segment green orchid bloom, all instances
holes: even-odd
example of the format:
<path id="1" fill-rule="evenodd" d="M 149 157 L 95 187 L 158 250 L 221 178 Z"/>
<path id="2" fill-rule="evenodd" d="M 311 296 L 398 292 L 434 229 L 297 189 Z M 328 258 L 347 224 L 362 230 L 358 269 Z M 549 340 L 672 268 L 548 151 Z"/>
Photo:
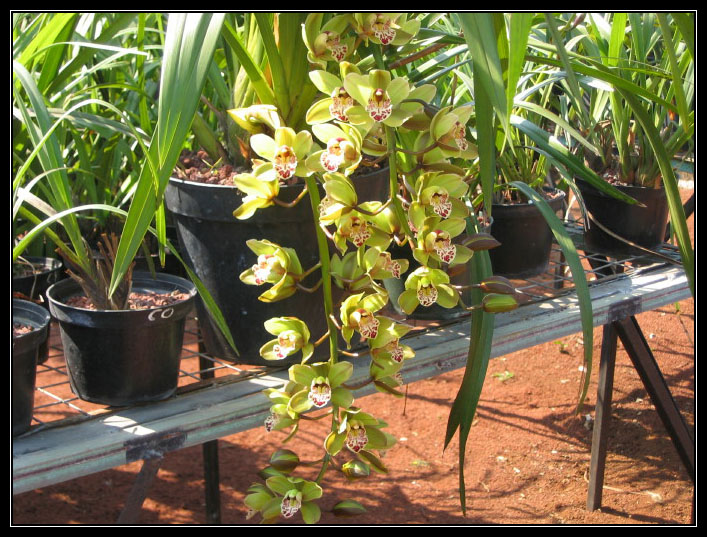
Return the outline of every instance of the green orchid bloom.
<path id="1" fill-rule="evenodd" d="M 297 133 L 289 127 L 280 127 L 275 129 L 273 138 L 263 133 L 251 136 L 250 141 L 252 150 L 268 162 L 259 167 L 261 179 L 267 181 L 286 181 L 295 177 L 307 177 L 313 173 L 305 165 L 305 161 L 311 150 L 313 143 L 311 135 L 307 130 Z"/>
<path id="2" fill-rule="evenodd" d="M 466 263 L 473 254 L 472 250 L 461 244 L 453 244 L 452 239 L 463 233 L 466 227 L 466 221 L 461 218 L 453 218 L 443 219 L 437 216 L 426 217 L 422 223 L 415 222 L 416 227 L 419 227 L 417 235 L 417 245 L 413 252 L 415 259 L 423 265 L 428 265 L 431 258 L 438 263 L 446 263 L 452 266 Z"/>
<path id="3" fill-rule="evenodd" d="M 469 210 L 466 205 L 461 199 L 468 191 L 468 186 L 459 175 L 450 173 L 432 172 L 425 172 L 415 182 L 415 194 L 414 199 L 409 209 L 409 220 L 414 225 L 428 216 L 436 215 L 445 218 L 466 218 L 469 214 Z"/>
<path id="4" fill-rule="evenodd" d="M 325 196 L 320 200 L 319 211 L 319 218 L 321 223 L 325 225 L 330 225 L 335 223 L 345 213 L 351 212 L 358 202 L 357 194 L 354 186 L 350 179 L 341 173 L 325 173 L 323 177 L 324 183 Z"/>
<path id="5" fill-rule="evenodd" d="M 398 302 L 402 310 L 409 315 L 420 305 L 428 307 L 436 303 L 445 308 L 452 308 L 456 306 L 459 300 L 459 296 L 455 289 L 450 286 L 449 276 L 443 271 L 439 269 L 433 269 L 426 266 L 421 266 L 408 276 L 405 285 L 405 290 L 398 298 Z"/>
<path id="6" fill-rule="evenodd" d="M 371 294 L 361 293 L 352 295 L 345 299 L 341 305 L 340 310 L 340 317 L 342 325 L 341 331 L 348 348 L 350 348 L 350 341 L 355 331 L 359 333 L 363 339 L 375 339 L 378 335 L 378 331 L 381 320 L 373 314 L 380 310 L 387 304 L 388 298 L 386 293 L 380 292 Z"/>
<path id="7" fill-rule="evenodd" d="M 263 345 L 260 350 L 260 355 L 266 360 L 275 361 L 284 359 L 298 351 L 302 351 L 302 363 L 306 362 L 312 355 L 314 350 L 313 344 L 309 342 L 310 337 L 310 333 L 306 324 L 299 319 L 292 317 L 282 317 L 270 319 L 263 324 L 267 332 L 277 337 Z"/>
<path id="8" fill-rule="evenodd" d="M 332 456 L 338 455 L 345 446 L 380 471 L 385 471 L 384 467 L 376 457 L 367 450 L 387 450 L 397 442 L 393 436 L 381 430 L 386 424 L 369 414 L 362 411 L 356 407 L 352 406 L 343 411 L 340 416 L 338 429 L 330 433 L 325 441 L 325 447 L 328 454 Z"/>
<path id="9" fill-rule="evenodd" d="M 307 411 L 313 407 L 321 408 L 327 405 L 330 401 L 335 405 L 346 408 L 354 401 L 350 391 L 341 385 L 347 381 L 353 372 L 353 366 L 350 362 L 342 361 L 334 364 L 328 362 L 312 364 L 297 364 L 291 367 L 289 371 L 291 381 L 299 387 L 298 391 L 288 400 L 288 411 L 297 415 Z"/>
<path id="10" fill-rule="evenodd" d="M 431 120 L 429 131 L 432 139 L 437 145 L 441 151 L 442 155 L 447 158 L 462 158 L 468 160 L 478 157 L 478 151 L 475 145 L 466 139 L 466 126 L 474 108 L 470 106 L 453 107 L 449 106 L 439 110 Z"/>
<path id="11" fill-rule="evenodd" d="M 337 286 L 348 291 L 355 292 L 370 288 L 377 292 L 383 290 L 380 286 L 374 282 L 371 276 L 367 273 L 361 265 L 359 257 L 359 250 L 349 252 L 340 257 L 336 254 L 333 255 L 330 262 L 330 273 L 334 281 Z"/>
<path id="12" fill-rule="evenodd" d="M 266 479 L 265 486 L 272 494 L 272 498 L 268 500 L 263 496 L 256 498 L 247 499 L 246 504 L 253 509 L 250 504 L 260 505 L 258 510 L 266 521 L 271 520 L 280 515 L 285 518 L 291 518 L 296 514 L 301 511 L 304 522 L 310 525 L 318 522 L 321 514 L 318 505 L 313 502 L 322 496 L 322 489 L 317 483 L 296 477 L 281 475 L 275 475 Z"/>
<path id="13" fill-rule="evenodd" d="M 272 206 L 280 191 L 280 182 L 264 179 L 271 175 L 267 171 L 272 169 L 268 164 L 256 160 L 257 164 L 251 173 L 238 174 L 234 178 L 234 183 L 237 188 L 245 194 L 241 205 L 233 213 L 234 217 L 240 220 L 244 220 L 250 218 L 257 210 Z"/>
<path id="14" fill-rule="evenodd" d="M 258 104 L 246 108 L 232 109 L 228 110 L 228 114 L 238 125 L 251 134 L 256 134 L 275 131 L 274 130 L 282 126 L 282 122 L 279 116 L 277 107 L 271 105 Z"/>
<path id="15" fill-rule="evenodd" d="M 342 37 L 351 21 L 349 15 L 335 15 L 322 27 L 323 13 L 310 13 L 302 27 L 303 40 L 308 50 L 307 58 L 310 63 L 318 65 L 325 69 L 328 61 L 341 62 L 354 52 L 355 37 Z"/>
<path id="16" fill-rule="evenodd" d="M 372 361 L 370 368 L 370 374 L 373 379 L 380 380 L 397 376 L 404 361 L 415 356 L 414 350 L 400 341 L 412 328 L 412 327 L 381 316 L 377 337 L 369 341 Z"/>
<path id="17" fill-rule="evenodd" d="M 331 124 L 315 124 L 312 128 L 314 135 L 325 144 L 326 149 L 312 153 L 306 160 L 306 165 L 309 170 L 320 173 L 329 172 L 341 172 L 347 176 L 355 171 L 362 159 L 361 151 L 363 142 L 360 132 L 350 125 L 338 122 L 338 126 Z"/>
<path id="18" fill-rule="evenodd" d="M 257 263 L 240 274 L 240 280 L 249 285 L 262 285 L 266 283 L 273 284 L 271 288 L 258 297 L 262 302 L 275 302 L 292 296 L 297 290 L 296 284 L 303 275 L 302 267 L 295 251 L 289 248 L 285 248 L 266 240 L 249 239 L 246 244 L 258 256 Z"/>
<path id="19" fill-rule="evenodd" d="M 391 278 L 400 278 L 402 274 L 406 272 L 409 266 L 409 261 L 405 259 L 400 259 L 394 260 L 389 252 L 384 251 L 377 247 L 372 247 L 367 250 L 363 257 L 363 264 L 367 272 L 373 280 L 381 280 Z"/>
<path id="20" fill-rule="evenodd" d="M 264 421 L 264 425 L 267 432 L 275 430 L 281 430 L 293 426 L 291 436 L 297 433 L 299 418 L 299 414 L 291 410 L 290 401 L 293 395 L 301 391 L 302 386 L 292 381 L 288 381 L 282 388 L 269 388 L 264 391 L 265 394 L 272 403 L 269 414 Z"/>
<path id="21" fill-rule="evenodd" d="M 343 254 L 347 249 L 347 241 L 350 241 L 355 247 L 359 248 L 365 245 L 372 247 L 378 247 L 384 250 L 388 247 L 392 239 L 389 234 L 377 228 L 372 217 L 367 214 L 353 210 L 354 211 L 342 211 L 340 217 L 335 220 L 336 230 L 332 237 L 336 246 Z M 381 206 L 380 202 L 366 202 L 357 206 L 368 213 L 373 213 Z"/>
<path id="22" fill-rule="evenodd" d="M 317 89 L 328 96 L 313 103 L 307 112 L 306 117 L 307 123 L 311 125 L 336 120 L 343 122 L 349 122 L 347 112 L 355 103 L 344 87 L 343 79 L 350 73 L 361 73 L 355 65 L 348 62 L 340 62 L 340 68 L 341 78 L 324 70 L 317 70 L 309 72 L 309 77 Z"/>
<path id="23" fill-rule="evenodd" d="M 407 15 L 403 13 L 357 13 L 353 15 L 353 26 L 359 37 L 365 40 L 367 45 L 369 40 L 374 43 L 382 45 L 403 45 L 411 41 L 420 29 L 420 21 L 415 19 L 407 20 Z"/>
<path id="24" fill-rule="evenodd" d="M 367 75 L 349 72 L 344 79 L 344 87 L 346 91 L 354 100 L 357 104 L 347 109 L 347 116 L 352 124 L 361 126 L 367 133 L 377 121 L 389 127 L 400 127 L 422 107 L 418 103 L 402 103 L 410 94 L 412 88 L 406 77 L 400 77 L 393 79 L 390 72 L 382 70 L 373 70 Z"/>

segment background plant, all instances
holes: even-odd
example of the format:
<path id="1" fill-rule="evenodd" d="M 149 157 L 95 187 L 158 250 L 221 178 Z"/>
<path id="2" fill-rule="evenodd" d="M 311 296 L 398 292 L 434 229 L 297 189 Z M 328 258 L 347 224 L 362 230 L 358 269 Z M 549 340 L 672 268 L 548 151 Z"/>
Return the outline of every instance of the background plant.
<path id="1" fill-rule="evenodd" d="M 133 78 L 116 74 L 115 58 L 139 54 L 147 31 L 147 20 L 153 20 L 160 29 L 163 18 L 134 14 L 130 18 L 119 16 L 101 24 L 90 16 L 68 15 L 17 18 L 13 89 L 16 108 L 15 117 L 21 118 L 23 129 L 15 140 L 15 161 L 19 163 L 13 183 L 13 222 L 19 217 L 34 225 L 13 248 L 13 260 L 42 233 L 52 240 L 84 285 L 85 292 L 100 294 L 98 302 L 120 308 L 124 305 L 113 300 L 114 295 L 126 296 L 132 262 L 147 232 L 153 231 L 163 249 L 166 243 L 162 193 L 189 130 L 215 44 L 212 36 L 218 34 L 222 18 L 218 16 L 186 15 L 170 16 L 164 46 L 158 49 L 160 85 L 155 127 L 148 142 L 133 122 L 142 121 L 146 127 L 151 125 L 149 99 L 146 71 L 157 73 L 142 61 L 135 61 Z M 101 152 L 88 151 L 81 139 L 91 140 L 95 133 L 106 136 L 131 135 L 129 143 L 143 151 L 136 177 L 122 184 L 121 165 L 113 169 L 121 194 L 129 200 L 130 211 L 105 203 L 83 203 L 86 183 L 70 181 L 67 163 L 77 162 L 88 169 L 78 169 L 89 177 L 99 178 L 93 171 L 93 158 Z M 96 269 L 93 255 L 84 238 L 78 215 L 112 213 L 126 217 L 109 281 L 103 281 Z M 85 92 L 117 91 L 120 95 L 136 88 L 135 106 L 120 111 L 114 103 L 98 98 L 83 98 Z M 78 52 L 62 71 L 58 67 L 67 51 L 66 37 L 73 34 L 76 23 L 85 21 L 89 44 L 79 37 Z M 132 23 L 136 22 L 137 50 L 106 44 Z M 51 80 L 44 80 L 45 68 L 54 68 L 63 81 L 75 75 L 77 82 L 57 86 L 63 90 L 53 95 Z M 97 86 L 92 76 L 107 65 L 117 81 Z M 200 292 L 228 337 L 228 332 L 206 290 L 191 273 Z M 103 113 L 87 114 L 77 113 L 84 106 L 109 111 L 121 120 L 106 119 Z M 57 118 L 53 120 L 48 103 L 54 101 L 68 106 L 67 110 L 53 111 Z M 52 230 L 55 224 L 61 224 L 62 235 Z M 28 172 L 37 176 L 25 186 Z M 125 81 L 137 79 L 141 87 Z M 46 196 L 44 200 L 34 193 L 34 189 Z M 29 64 L 36 74 L 31 73 L 23 64 Z M 184 91 L 182 85 L 191 87 L 193 91 Z M 95 67 L 85 69 L 95 59 Z"/>

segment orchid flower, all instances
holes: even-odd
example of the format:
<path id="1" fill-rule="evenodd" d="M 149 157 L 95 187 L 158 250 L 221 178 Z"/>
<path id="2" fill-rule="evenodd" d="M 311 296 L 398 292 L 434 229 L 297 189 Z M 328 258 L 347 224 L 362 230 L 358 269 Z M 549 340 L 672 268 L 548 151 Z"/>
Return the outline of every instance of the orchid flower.
<path id="1" fill-rule="evenodd" d="M 343 79 L 350 73 L 361 73 L 355 65 L 348 62 L 340 62 L 340 68 L 341 78 L 324 70 L 317 70 L 309 72 L 309 77 L 317 89 L 328 96 L 313 103 L 307 112 L 306 117 L 307 123 L 311 125 L 336 120 L 343 122 L 349 122 L 348 111 L 355 103 L 354 99 L 350 96 L 344 87 Z"/>
<path id="2" fill-rule="evenodd" d="M 267 283 L 274 284 L 271 288 L 259 296 L 259 300 L 266 302 L 274 302 L 287 298 L 296 292 L 296 285 L 303 272 L 302 268 L 296 253 L 293 249 L 285 248 L 266 240 L 249 239 L 246 244 L 258 256 L 257 263 L 240 274 L 240 280 L 249 285 L 261 285 Z"/>
<path id="3" fill-rule="evenodd" d="M 318 522 L 320 515 L 320 508 L 313 502 L 322 496 L 322 488 L 315 482 L 278 473 L 266 479 L 264 487 L 255 489 L 252 495 L 247 496 L 245 501 L 249 508 L 262 513 L 264 520 L 272 520 L 279 516 L 290 519 L 300 511 L 305 522 L 309 524 Z"/>
<path id="4" fill-rule="evenodd" d="M 466 218 L 469 214 L 469 210 L 461 198 L 468 192 L 468 186 L 458 174 L 434 172 L 425 172 L 415 182 L 415 194 L 414 199 L 410 206 L 408 215 L 411 224 L 417 229 L 425 217 L 434 215 L 444 218 Z"/>
<path id="5" fill-rule="evenodd" d="M 365 245 L 372 247 L 379 247 L 386 250 L 392 239 L 388 234 L 376 227 L 373 218 L 363 213 L 356 211 L 342 211 L 341 215 L 335 222 L 337 228 L 333 236 L 334 243 L 341 252 L 347 251 L 347 241 L 350 241 L 355 247 L 359 248 Z M 380 206 L 380 202 L 366 202 L 359 205 L 360 208 L 368 212 L 373 212 Z"/>
<path id="6" fill-rule="evenodd" d="M 243 198 L 242 203 L 233 213 L 234 217 L 240 220 L 249 219 L 257 210 L 275 205 L 274 199 L 279 195 L 280 189 L 280 182 L 264 179 L 270 175 L 265 173 L 270 169 L 269 165 L 262 162 L 255 166 L 251 173 L 247 173 L 239 174 L 234 177 L 234 183 L 237 188 L 246 195 Z"/>
<path id="7" fill-rule="evenodd" d="M 406 314 L 410 314 L 420 305 L 428 307 L 436 303 L 445 308 L 451 308 L 457 305 L 459 298 L 458 294 L 449 284 L 449 276 L 443 271 L 439 269 L 433 269 L 426 266 L 421 266 L 408 276 L 405 285 L 405 290 L 398 298 L 398 302 L 401 308 Z"/>
<path id="8" fill-rule="evenodd" d="M 356 330 L 364 339 L 375 339 L 378 335 L 378 331 L 381 320 L 373 314 L 384 307 L 388 299 L 387 294 L 379 293 L 368 294 L 364 293 L 359 293 L 346 298 L 341 305 L 340 310 L 340 317 L 342 324 L 342 336 L 350 348 L 350 340 Z"/>
<path id="9" fill-rule="evenodd" d="M 298 364 L 290 368 L 290 379 L 300 387 L 299 391 L 293 395 L 288 404 L 291 412 L 300 413 L 305 412 L 313 407 L 321 408 L 327 405 L 330 401 L 339 406 L 346 407 L 350 405 L 352 398 L 349 391 L 340 385 L 349 379 L 353 371 L 353 365 L 348 362 L 342 361 L 335 364 L 326 363 L 306 364 Z"/>
<path id="10" fill-rule="evenodd" d="M 246 108 L 232 109 L 228 110 L 228 114 L 238 125 L 251 134 L 256 134 L 274 130 L 282 126 L 282 122 L 279 116 L 277 107 L 273 105 L 258 104 Z"/>
<path id="11" fill-rule="evenodd" d="M 303 355 L 302 362 L 304 363 L 312 356 L 314 349 L 313 344 L 309 342 L 310 336 L 309 330 L 304 322 L 299 319 L 292 317 L 281 317 L 267 320 L 264 324 L 266 331 L 277 337 L 263 345 L 260 350 L 260 355 L 267 360 L 281 360 L 301 350 Z"/>
<path id="12" fill-rule="evenodd" d="M 354 23 L 354 28 L 360 37 L 368 42 L 369 40 L 374 43 L 384 45 L 402 45 L 408 43 L 416 35 L 420 28 L 420 21 L 415 19 L 407 21 L 407 15 L 402 13 L 357 13 L 353 15 Z"/>
<path id="13" fill-rule="evenodd" d="M 308 158 L 306 162 L 308 169 L 318 173 L 331 172 L 341 172 L 348 176 L 356 170 L 362 158 L 361 150 L 363 141 L 360 133 L 356 128 L 344 123 L 338 123 L 339 127 L 332 124 L 314 124 L 312 130 L 315 136 L 327 146 L 324 150 L 314 152 Z"/>
<path id="14" fill-rule="evenodd" d="M 350 72 L 344 79 L 344 87 L 347 93 L 355 100 L 356 104 L 348 109 L 347 114 L 352 125 L 363 125 L 367 133 L 376 121 L 391 127 L 399 127 L 414 114 L 415 108 L 402 106 L 402 101 L 407 98 L 412 89 L 410 84 L 406 78 L 400 77 L 393 79 L 390 72 L 382 70 L 373 70 L 367 75 Z"/>
<path id="15" fill-rule="evenodd" d="M 275 130 L 273 138 L 263 133 L 251 136 L 250 140 L 251 146 L 258 155 L 267 161 L 260 169 L 259 177 L 265 181 L 286 181 L 295 177 L 307 177 L 312 173 L 305 165 L 305 161 L 313 145 L 311 134 L 307 131 L 296 132 L 288 127 L 280 127 Z"/>
<path id="16" fill-rule="evenodd" d="M 473 254 L 472 250 L 460 244 L 453 244 L 452 239 L 463 233 L 466 227 L 466 221 L 461 218 L 453 218 L 443 219 L 437 215 L 425 218 L 422 222 L 418 221 L 413 222 L 418 229 L 416 247 L 413 251 L 413 255 L 417 261 L 423 265 L 428 265 L 431 258 L 439 264 L 446 263 L 452 266 L 466 263 Z"/>
<path id="17" fill-rule="evenodd" d="M 472 160 L 478 156 L 477 147 L 466 138 L 466 132 L 467 124 L 472 112 L 472 106 L 464 106 L 453 108 L 452 105 L 439 110 L 431 120 L 429 131 L 434 142 L 436 142 L 444 157 L 451 158 L 462 158 L 468 160 Z"/>
<path id="18" fill-rule="evenodd" d="M 350 23 L 349 15 L 337 15 L 333 17 L 322 27 L 323 13 L 311 13 L 303 25 L 302 33 L 304 42 L 308 50 L 307 57 L 309 62 L 320 66 L 325 69 L 328 61 L 340 62 L 353 53 L 355 37 L 342 37 Z"/>

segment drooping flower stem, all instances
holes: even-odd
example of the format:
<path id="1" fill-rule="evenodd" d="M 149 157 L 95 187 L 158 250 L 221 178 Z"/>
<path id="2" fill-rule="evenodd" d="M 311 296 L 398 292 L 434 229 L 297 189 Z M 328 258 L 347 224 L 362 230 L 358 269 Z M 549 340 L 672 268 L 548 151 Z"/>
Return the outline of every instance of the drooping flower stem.
<path id="1" fill-rule="evenodd" d="M 311 204 L 314 221 L 320 259 L 321 277 L 324 301 L 325 312 L 329 334 L 330 358 L 332 364 L 336 363 L 338 354 L 338 331 L 331 318 L 333 314 L 333 304 L 329 252 L 327 238 L 321 228 L 319 221 L 319 206 L 321 201 L 316 179 L 313 175 L 305 178 Z"/>
<path id="2" fill-rule="evenodd" d="M 400 200 L 397 195 L 398 191 L 397 163 L 396 156 L 396 137 L 394 129 L 386 125 L 385 128 L 389 159 L 390 194 L 393 204 L 395 214 L 399 221 L 403 231 L 407 237 L 413 237 L 413 234 L 409 226 L 407 217 L 403 208 Z"/>
<path id="3" fill-rule="evenodd" d="M 311 204 L 320 258 L 324 306 L 328 329 L 328 335 L 330 350 L 330 365 L 337 363 L 338 353 L 338 328 L 334 322 L 334 314 L 332 294 L 329 253 L 327 237 L 319 221 L 319 208 L 321 200 L 316 179 L 313 175 L 305 178 Z M 327 452 L 321 461 L 322 466 L 315 482 L 320 483 L 326 473 L 331 457 Z M 338 406 L 332 405 L 332 431 L 337 429 Z"/>

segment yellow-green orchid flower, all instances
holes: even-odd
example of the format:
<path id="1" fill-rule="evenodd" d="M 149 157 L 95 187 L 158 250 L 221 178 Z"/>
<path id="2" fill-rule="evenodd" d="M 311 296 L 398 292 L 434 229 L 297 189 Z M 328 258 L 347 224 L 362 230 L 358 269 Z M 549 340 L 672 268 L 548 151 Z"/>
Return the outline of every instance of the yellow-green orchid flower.
<path id="1" fill-rule="evenodd" d="M 278 113 L 278 109 L 273 105 L 258 104 L 246 108 L 232 109 L 228 110 L 228 114 L 238 125 L 251 134 L 255 134 L 267 132 L 271 132 L 280 127 L 282 123 Z"/>
<path id="2" fill-rule="evenodd" d="M 450 173 L 432 172 L 426 172 L 421 175 L 414 184 L 415 191 L 414 198 L 408 209 L 408 220 L 412 229 L 419 230 L 426 217 L 433 216 L 438 216 L 442 218 L 466 218 L 469 214 L 469 209 L 461 199 L 468 190 L 468 186 L 459 175 Z"/>
<path id="3" fill-rule="evenodd" d="M 374 293 L 372 294 L 361 293 L 349 296 L 342 304 L 340 308 L 340 317 L 342 324 L 342 335 L 348 346 L 350 346 L 350 340 L 356 330 L 364 339 L 375 339 L 378 334 L 378 328 L 381 322 L 374 314 L 385 306 L 388 300 L 387 294 L 383 293 Z"/>
<path id="4" fill-rule="evenodd" d="M 350 23 L 350 17 L 346 15 L 337 15 L 333 17 L 322 27 L 323 13 L 310 13 L 302 27 L 302 36 L 308 51 L 307 57 L 309 62 L 325 68 L 328 61 L 340 62 L 352 54 L 354 49 L 355 37 L 342 37 Z"/>
<path id="5" fill-rule="evenodd" d="M 353 15 L 354 24 L 354 28 L 358 35 L 366 41 L 370 40 L 374 43 L 384 45 L 402 45 L 407 43 L 416 35 L 420 28 L 420 21 L 415 19 L 407 21 L 407 15 L 403 13 L 357 13 Z"/>
<path id="6" fill-rule="evenodd" d="M 293 354 L 301 350 L 303 355 L 302 363 L 306 362 L 312 355 L 314 350 L 313 344 L 309 342 L 310 336 L 309 330 L 304 322 L 299 319 L 292 317 L 282 317 L 270 319 L 264 323 L 266 331 L 277 337 L 263 345 L 260 350 L 260 354 L 264 359 L 274 361 L 284 359 Z"/>
<path id="7" fill-rule="evenodd" d="M 338 126 L 331 124 L 315 124 L 312 128 L 313 133 L 318 139 L 326 144 L 326 149 L 310 154 L 305 165 L 312 171 L 321 173 L 342 171 L 345 175 L 350 175 L 358 166 L 362 158 L 361 148 L 362 144 L 361 134 L 356 128 L 344 123 L 338 123 Z"/>
<path id="8" fill-rule="evenodd" d="M 346 91 L 357 103 L 348 109 L 347 113 L 350 122 L 355 125 L 361 125 L 367 133 L 376 121 L 391 127 L 399 127 L 414 114 L 415 110 L 412 106 L 404 107 L 401 102 L 408 97 L 412 89 L 410 84 L 404 76 L 393 79 L 390 72 L 382 70 L 373 70 L 367 75 L 349 72 L 344 79 L 344 87 Z"/>
<path id="9" fill-rule="evenodd" d="M 249 285 L 262 285 L 266 283 L 272 283 L 272 287 L 258 297 L 262 302 L 275 302 L 293 295 L 297 289 L 296 285 L 302 276 L 303 272 L 300 262 L 295 251 L 290 248 L 285 248 L 266 240 L 249 239 L 245 244 L 258 256 L 257 263 L 240 274 L 240 280 Z"/>
<path id="10" fill-rule="evenodd" d="M 357 211 L 344 211 L 335 223 L 337 228 L 334 234 L 334 243 L 341 252 L 345 252 L 347 248 L 346 242 L 349 241 L 355 246 L 359 248 L 365 245 L 370 246 L 376 246 L 386 250 L 392 239 L 388 234 L 377 228 L 369 216 Z M 369 212 L 373 212 L 376 206 L 381 204 L 378 202 L 364 202 L 359 207 Z"/>
<path id="11" fill-rule="evenodd" d="M 432 139 L 436 143 L 444 157 L 449 158 L 461 158 L 469 160 L 476 158 L 478 155 L 478 151 L 475 145 L 466 139 L 466 133 L 467 123 L 472 113 L 473 107 L 469 106 L 454 107 L 449 106 L 439 110 L 431 120 L 429 132 Z"/>
<path id="12" fill-rule="evenodd" d="M 266 181 L 285 181 L 296 177 L 306 177 L 312 174 L 305 165 L 305 161 L 311 150 L 313 143 L 311 135 L 307 130 L 297 133 L 289 127 L 280 127 L 275 130 L 273 138 L 263 133 L 251 136 L 250 140 L 251 146 L 258 155 L 267 161 L 260 169 L 259 177 Z"/>
<path id="13" fill-rule="evenodd" d="M 417 236 L 417 247 L 413 251 L 414 258 L 423 265 L 428 265 L 431 257 L 438 263 L 446 263 L 452 266 L 466 263 L 473 256 L 473 251 L 460 244 L 453 244 L 452 239 L 464 232 L 466 225 L 465 219 L 455 218 L 443 219 L 437 216 L 425 218 Z"/>
<path id="14" fill-rule="evenodd" d="M 452 308 L 456 306 L 459 300 L 459 296 L 455 289 L 449 285 L 449 276 L 443 271 L 439 269 L 433 269 L 426 266 L 421 266 L 408 276 L 405 285 L 406 290 L 398 297 L 398 302 L 401 308 L 406 314 L 410 314 L 420 305 L 428 307 L 436 303 L 445 308 Z"/>
<path id="15" fill-rule="evenodd" d="M 310 71 L 309 76 L 316 88 L 327 96 L 311 105 L 306 115 L 306 120 L 309 125 L 327 122 L 335 119 L 347 123 L 349 119 L 347 112 L 355 103 L 344 87 L 343 79 L 349 73 L 361 73 L 355 65 L 348 62 L 341 62 L 339 67 L 342 78 L 323 70 Z"/>
<path id="16" fill-rule="evenodd" d="M 248 219 L 259 209 L 265 208 L 274 205 L 274 199 L 279 195 L 280 187 L 280 182 L 267 179 L 270 174 L 271 166 L 266 163 L 260 163 L 254 168 L 253 172 L 249 173 L 239 174 L 234 177 L 234 183 L 237 188 L 246 195 L 243 199 L 242 203 L 233 213 L 234 217 L 240 220 Z"/>

